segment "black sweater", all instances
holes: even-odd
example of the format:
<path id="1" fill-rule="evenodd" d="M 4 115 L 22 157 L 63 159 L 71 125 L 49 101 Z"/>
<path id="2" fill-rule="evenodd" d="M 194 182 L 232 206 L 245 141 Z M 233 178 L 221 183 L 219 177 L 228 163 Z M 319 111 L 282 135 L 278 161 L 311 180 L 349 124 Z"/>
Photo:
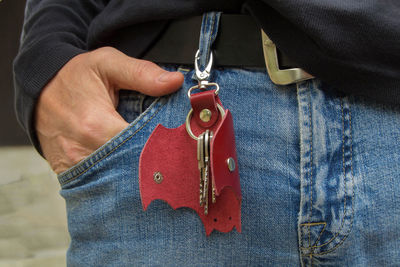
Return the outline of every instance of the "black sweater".
<path id="1" fill-rule="evenodd" d="M 106 45 L 112 45 L 115 34 L 121 35 L 124 31 L 135 32 L 137 51 L 133 56 L 139 57 L 154 40 L 162 29 L 165 22 L 171 19 L 200 14 L 207 11 L 220 11 L 228 13 L 250 13 L 268 35 L 287 56 L 310 73 L 340 90 L 348 93 L 367 96 L 379 101 L 400 104 L 400 0 L 394 0 L 246 0 L 141 0 L 27 0 L 26 14 L 20 51 L 14 62 L 14 71 L 16 95 L 16 108 L 18 119 L 28 133 L 34 144 L 38 147 L 33 126 L 33 111 L 41 90 L 65 63 L 77 54 Z"/>

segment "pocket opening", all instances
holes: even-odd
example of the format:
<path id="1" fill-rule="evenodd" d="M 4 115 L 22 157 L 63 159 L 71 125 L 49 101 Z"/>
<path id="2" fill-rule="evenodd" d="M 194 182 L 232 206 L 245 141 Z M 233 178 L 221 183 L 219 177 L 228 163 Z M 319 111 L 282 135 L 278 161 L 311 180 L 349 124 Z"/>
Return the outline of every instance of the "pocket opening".
<path id="1" fill-rule="evenodd" d="M 143 129 L 159 112 L 166 103 L 166 98 L 156 98 L 146 110 L 141 114 L 132 122 L 124 129 L 92 153 L 87 157 L 65 171 L 59 174 L 58 175 L 58 179 L 61 186 L 63 186 L 79 177 L 95 166 L 101 161 L 109 156 Z"/>

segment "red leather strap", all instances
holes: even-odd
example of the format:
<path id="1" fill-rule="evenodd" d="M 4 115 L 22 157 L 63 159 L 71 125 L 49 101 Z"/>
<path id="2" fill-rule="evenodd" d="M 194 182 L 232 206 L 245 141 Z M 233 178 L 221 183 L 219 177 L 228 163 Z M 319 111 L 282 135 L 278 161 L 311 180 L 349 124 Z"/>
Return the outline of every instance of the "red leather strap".
<path id="1" fill-rule="evenodd" d="M 199 92 L 201 93 L 192 94 L 190 98 L 191 105 L 193 109 L 193 113 L 192 118 L 196 124 L 202 128 L 209 128 L 213 126 L 217 121 L 219 116 L 219 112 L 217 108 L 217 97 L 214 90 L 208 90 L 210 91 Z M 209 121 L 205 122 L 200 119 L 200 114 L 203 109 L 208 109 L 211 113 L 211 117 Z"/>

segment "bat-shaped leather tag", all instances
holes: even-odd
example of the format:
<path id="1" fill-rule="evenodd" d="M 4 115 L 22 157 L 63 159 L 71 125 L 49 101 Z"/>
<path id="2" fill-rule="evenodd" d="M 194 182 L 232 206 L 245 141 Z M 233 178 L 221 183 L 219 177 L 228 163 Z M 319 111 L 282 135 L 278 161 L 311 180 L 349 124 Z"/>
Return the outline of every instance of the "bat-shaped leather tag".
<path id="1" fill-rule="evenodd" d="M 190 128 L 195 137 L 206 130 L 212 131 L 212 138 L 210 138 L 210 158 L 209 167 L 210 189 L 207 193 L 209 199 L 208 212 L 199 204 L 199 195 L 201 176 L 199 171 L 198 148 L 198 142 L 189 135 L 185 123 L 176 129 L 169 129 L 159 124 L 152 133 L 144 147 L 140 157 L 139 168 L 139 181 L 141 198 L 144 211 L 154 199 L 164 200 L 174 209 L 185 207 L 195 210 L 204 224 L 207 236 L 215 229 L 222 232 L 230 232 L 234 227 L 241 233 L 241 193 L 232 116 L 229 110 L 223 110 L 219 100 L 212 90 L 193 95 L 195 100 L 191 99 L 193 110 L 193 115 L 190 121 Z M 218 113 L 218 109 L 213 110 L 212 106 L 218 105 L 220 110 L 222 109 L 224 114 L 219 113 L 219 117 L 213 123 L 206 125 L 196 122 L 198 115 L 198 109 L 204 107 L 204 105 Z M 198 100 L 203 103 L 192 103 Z M 210 104 L 208 100 L 215 102 Z M 211 201 L 214 197 L 215 202 Z"/>

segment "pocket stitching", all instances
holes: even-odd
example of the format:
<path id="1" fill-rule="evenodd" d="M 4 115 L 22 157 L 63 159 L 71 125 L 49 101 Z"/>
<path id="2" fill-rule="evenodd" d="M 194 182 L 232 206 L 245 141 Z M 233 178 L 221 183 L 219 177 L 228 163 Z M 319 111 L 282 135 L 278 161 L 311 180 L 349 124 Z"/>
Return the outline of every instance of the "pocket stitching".
<path id="1" fill-rule="evenodd" d="M 64 181 L 60 181 L 61 186 L 63 186 L 72 181 L 76 179 L 88 171 L 98 163 L 107 157 L 124 144 L 128 141 L 134 136 L 150 122 L 159 112 L 164 105 L 161 105 L 148 120 L 143 123 L 137 130 L 127 137 L 120 143 L 110 150 L 109 152 L 102 156 L 91 164 L 86 168 L 72 177 Z M 133 124 L 131 125 L 127 128 L 120 134 L 122 134 L 129 130 L 140 122 L 140 120 Z"/>

